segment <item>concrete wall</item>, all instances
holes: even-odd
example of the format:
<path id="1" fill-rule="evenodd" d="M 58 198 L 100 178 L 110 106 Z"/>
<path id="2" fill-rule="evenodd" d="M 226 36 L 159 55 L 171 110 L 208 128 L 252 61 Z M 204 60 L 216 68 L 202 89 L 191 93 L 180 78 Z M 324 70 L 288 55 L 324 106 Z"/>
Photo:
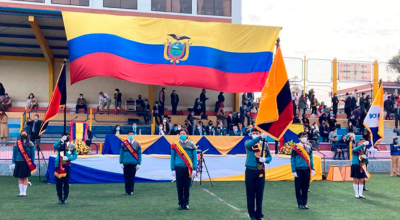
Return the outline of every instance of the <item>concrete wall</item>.
<path id="1" fill-rule="evenodd" d="M 26 103 L 26 99 L 30 92 L 34 93 L 38 100 L 41 107 L 46 107 L 49 100 L 48 83 L 48 70 L 46 62 L 30 61 L 20 61 L 0 60 L 0 82 L 2 82 L 6 90 L 12 98 L 14 106 L 18 106 L 25 107 Z M 98 77 L 89 79 L 70 85 L 69 65 L 67 65 L 67 79 L 68 107 L 74 107 L 79 94 L 83 93 L 90 107 L 95 108 L 98 103 L 99 91 L 107 92 L 112 97 L 116 88 L 119 88 L 123 95 L 123 100 L 130 98 L 136 98 L 140 94 L 144 99 L 149 97 L 148 85 L 129 82 L 121 80 L 105 77 Z M 166 86 L 166 107 L 171 110 L 170 95 L 174 88 L 180 96 L 179 109 L 185 110 L 190 107 L 193 107 L 194 100 L 200 97 L 201 89 L 190 88 L 186 87 L 172 87 Z M 207 110 L 213 110 L 219 91 L 206 90 L 208 99 L 207 106 Z M 235 95 L 232 93 L 225 93 L 225 104 L 226 110 L 233 110 Z M 153 86 L 153 100 L 157 102 L 159 92 L 163 86 Z M 55 84 L 61 68 L 61 62 L 55 63 L 54 84 Z"/>

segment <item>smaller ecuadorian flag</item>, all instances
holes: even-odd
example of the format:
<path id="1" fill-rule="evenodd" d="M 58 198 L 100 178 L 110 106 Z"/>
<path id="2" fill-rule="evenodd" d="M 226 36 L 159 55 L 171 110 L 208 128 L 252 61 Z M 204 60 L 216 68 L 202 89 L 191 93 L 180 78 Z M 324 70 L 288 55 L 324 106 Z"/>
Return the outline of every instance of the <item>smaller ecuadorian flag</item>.
<path id="1" fill-rule="evenodd" d="M 384 118 L 383 109 L 383 88 L 381 83 L 378 90 L 378 91 L 368 112 L 363 124 L 370 133 L 371 141 L 371 143 L 373 146 L 383 139 L 384 135 L 384 125 L 383 116 Z"/>
<path id="2" fill-rule="evenodd" d="M 65 108 L 67 96 L 66 89 L 66 63 L 62 64 L 61 70 L 54 90 L 50 99 L 43 123 L 39 133 L 39 136 L 43 134 L 46 130 L 49 123 L 54 117 L 56 117 L 59 111 L 60 107 L 64 107 Z"/>
<path id="3" fill-rule="evenodd" d="M 261 101 L 258 115 L 256 119 L 256 127 L 260 130 L 268 134 L 272 139 L 279 140 L 284 135 L 287 128 L 291 125 L 293 118 L 293 107 L 291 99 L 291 95 L 289 82 L 283 57 L 280 46 L 278 46 L 272 66 L 266 82 L 262 91 Z"/>

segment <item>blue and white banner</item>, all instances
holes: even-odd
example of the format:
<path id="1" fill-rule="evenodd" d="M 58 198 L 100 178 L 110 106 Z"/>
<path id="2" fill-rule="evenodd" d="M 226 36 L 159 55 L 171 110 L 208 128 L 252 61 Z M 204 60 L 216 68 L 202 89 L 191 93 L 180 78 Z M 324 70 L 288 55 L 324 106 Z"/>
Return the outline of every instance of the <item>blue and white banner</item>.
<path id="1" fill-rule="evenodd" d="M 383 110 L 383 88 L 381 84 L 378 90 L 378 92 L 374 98 L 373 102 L 364 121 L 364 125 L 366 128 L 370 133 L 371 139 L 371 143 L 373 146 L 378 143 L 381 139 L 383 139 L 384 134 L 384 130 L 383 117 L 384 117 Z"/>

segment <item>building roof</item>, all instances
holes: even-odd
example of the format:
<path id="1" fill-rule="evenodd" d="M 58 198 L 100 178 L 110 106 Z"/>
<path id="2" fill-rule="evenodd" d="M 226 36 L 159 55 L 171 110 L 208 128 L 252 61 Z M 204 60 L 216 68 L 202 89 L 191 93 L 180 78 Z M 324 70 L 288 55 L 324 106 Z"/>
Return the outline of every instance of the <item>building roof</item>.
<path id="1" fill-rule="evenodd" d="M 357 86 L 355 86 L 350 88 L 339 90 L 338 91 L 338 96 L 343 95 L 347 93 L 355 93 L 353 92 L 357 89 L 358 92 L 370 92 L 373 88 L 373 84 L 371 83 L 372 84 L 368 84 Z M 383 88 L 389 88 L 400 89 L 400 82 L 382 82 L 383 84 Z"/>

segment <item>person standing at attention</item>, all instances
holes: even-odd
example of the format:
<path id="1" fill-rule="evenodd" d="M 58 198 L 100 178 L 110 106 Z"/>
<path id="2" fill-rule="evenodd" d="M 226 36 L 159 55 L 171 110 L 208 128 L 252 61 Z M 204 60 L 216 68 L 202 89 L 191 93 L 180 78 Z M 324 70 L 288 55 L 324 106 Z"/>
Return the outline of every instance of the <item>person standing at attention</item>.
<path id="1" fill-rule="evenodd" d="M 206 90 L 204 89 L 202 89 L 202 93 L 200 95 L 201 109 L 203 113 L 203 115 L 206 115 L 206 100 L 208 100 L 208 98 L 206 96 Z"/>
<path id="2" fill-rule="evenodd" d="M 262 207 L 263 197 L 265 182 L 265 168 L 264 163 L 270 163 L 272 159 L 271 155 L 268 148 L 268 143 L 264 143 L 267 134 L 261 133 L 255 128 L 251 129 L 252 140 L 246 141 L 245 145 L 247 153 L 245 176 L 245 180 L 247 201 L 247 205 L 248 213 L 251 219 L 255 219 L 259 220 L 263 219 Z M 263 154 L 262 149 L 262 144 L 266 145 L 264 149 L 265 153 L 265 157 Z"/>
<path id="3" fill-rule="evenodd" d="M 336 93 L 335 93 L 333 97 L 332 96 L 332 101 L 333 113 L 335 117 L 337 117 L 337 113 L 338 109 L 339 100 Z"/>
<path id="4" fill-rule="evenodd" d="M 141 147 L 140 143 L 134 140 L 134 132 L 129 130 L 128 135 L 128 140 L 124 140 L 120 148 L 120 153 L 119 162 L 123 170 L 125 185 L 125 189 L 126 195 L 134 195 L 134 182 L 136 173 L 140 168 L 141 163 L 142 159 L 142 154 Z"/>
<path id="5" fill-rule="evenodd" d="M 312 147 L 307 141 L 307 133 L 302 132 L 298 134 L 299 140 L 300 138 L 300 143 L 294 145 L 292 150 L 291 157 L 291 164 L 292 174 L 295 178 L 295 187 L 296 197 L 299 209 L 309 209 L 307 205 L 308 199 L 308 191 L 310 183 L 311 176 L 315 175 L 313 160 Z"/>
<path id="6" fill-rule="evenodd" d="M 177 113 L 177 109 L 179 102 L 179 96 L 176 92 L 176 90 L 173 90 L 170 96 L 171 98 L 172 111 L 172 115 L 176 115 Z"/>
<path id="7" fill-rule="evenodd" d="M 115 103 L 115 112 L 118 112 L 116 111 L 121 110 L 122 102 L 122 93 L 119 92 L 121 91 L 117 88 L 118 89 L 115 89 L 114 97 Z"/>
<path id="8" fill-rule="evenodd" d="M 164 86 L 159 93 L 159 99 L 160 107 L 159 109 L 160 115 L 164 115 L 165 103 L 165 92 L 166 90 Z"/>
<path id="9" fill-rule="evenodd" d="M 173 177 L 176 177 L 176 182 L 178 197 L 179 210 L 189 210 L 189 197 L 191 180 L 196 176 L 196 172 L 198 167 L 197 160 L 197 153 L 195 145 L 188 139 L 188 131 L 184 129 L 180 131 L 179 140 L 171 145 L 171 156 L 170 165 Z"/>
<path id="10" fill-rule="evenodd" d="M 2 145 L 6 146 L 7 139 L 9 136 L 8 118 L 8 117 L 3 109 L 1 112 L 0 110 L 0 146 Z"/>

